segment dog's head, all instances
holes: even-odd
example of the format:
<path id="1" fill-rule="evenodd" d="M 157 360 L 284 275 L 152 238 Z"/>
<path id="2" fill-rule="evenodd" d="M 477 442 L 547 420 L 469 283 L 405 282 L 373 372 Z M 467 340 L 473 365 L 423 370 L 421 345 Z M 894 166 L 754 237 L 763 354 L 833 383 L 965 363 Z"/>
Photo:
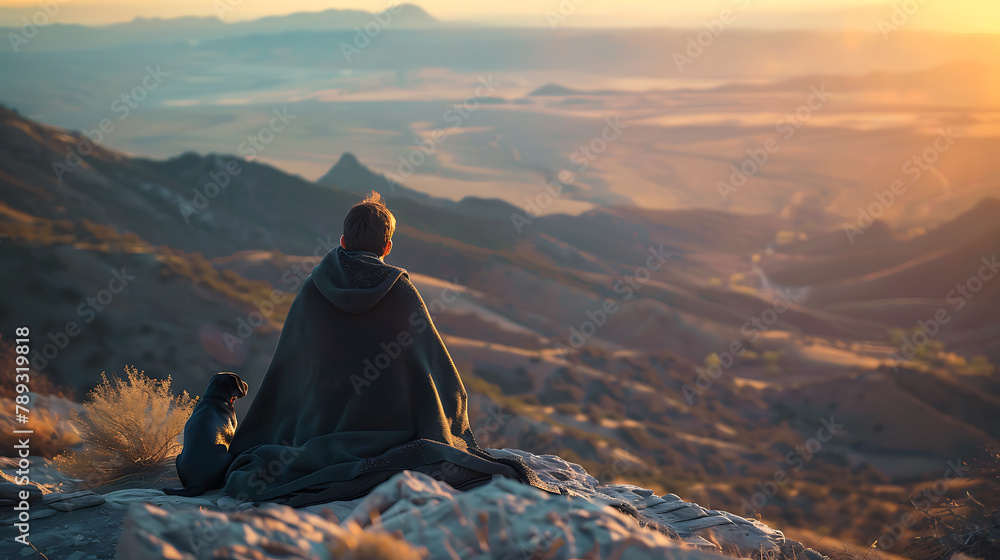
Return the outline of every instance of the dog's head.
<path id="1" fill-rule="evenodd" d="M 246 396 L 248 391 L 248 385 L 237 374 L 230 372 L 220 372 L 213 376 L 206 391 L 205 396 L 220 397 L 226 400 L 231 404 L 237 399 Z"/>

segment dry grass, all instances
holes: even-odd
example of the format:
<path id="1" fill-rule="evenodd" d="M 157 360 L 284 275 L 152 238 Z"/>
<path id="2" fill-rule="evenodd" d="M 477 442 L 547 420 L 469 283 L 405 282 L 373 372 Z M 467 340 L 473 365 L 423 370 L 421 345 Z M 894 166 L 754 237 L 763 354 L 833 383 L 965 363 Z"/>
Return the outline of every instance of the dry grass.
<path id="1" fill-rule="evenodd" d="M 15 345 L 13 340 L 6 340 L 0 336 L 0 398 L 14 399 L 18 395 L 16 391 L 17 381 L 16 377 L 17 373 L 16 367 L 28 367 L 25 365 L 16 363 L 17 355 L 15 351 Z M 52 395 L 73 400 L 73 390 L 53 382 L 42 373 L 31 370 L 28 384 L 32 393 L 39 395 Z M 4 410 L 13 410 L 12 406 Z"/>
<path id="2" fill-rule="evenodd" d="M 18 442 L 18 434 L 12 433 L 16 429 L 30 428 L 34 432 L 31 436 L 31 455 L 51 458 L 81 442 L 80 438 L 64 418 L 42 407 L 32 406 L 29 425 L 19 424 L 14 416 L 18 382 L 24 379 L 17 377 L 17 367 L 28 367 L 23 364 L 16 363 L 17 357 L 14 341 L 0 338 L 0 448 L 11 451 Z M 36 399 L 41 395 L 50 395 L 72 400 L 72 390 L 54 383 L 43 374 L 31 370 L 26 384 Z"/>
<path id="3" fill-rule="evenodd" d="M 877 550 L 874 545 L 864 550 L 858 550 L 846 544 L 843 549 L 832 553 L 827 557 L 831 560 L 885 560 L 885 556 L 881 555 Z"/>
<path id="4" fill-rule="evenodd" d="M 89 393 L 84 414 L 74 413 L 71 420 L 86 445 L 81 452 L 68 452 L 54 458 L 53 462 L 60 471 L 93 485 L 115 480 L 125 476 L 156 471 L 165 459 L 177 454 L 181 448 L 177 440 L 197 401 L 185 392 L 176 397 L 170 390 L 170 377 L 163 381 L 151 379 L 135 368 L 125 366 L 126 380 L 115 377 L 110 381 L 102 372 L 102 383 Z"/>
<path id="5" fill-rule="evenodd" d="M 18 435 L 12 432 L 16 429 L 30 428 L 33 432 L 30 437 L 31 455 L 51 458 L 70 449 L 81 442 L 81 438 L 61 416 L 43 408 L 35 408 L 31 410 L 30 422 L 27 426 L 17 423 L 13 415 L 6 411 L 14 411 L 15 405 L 13 400 L 0 398 L 0 406 L 4 412 L 0 413 L 0 448 L 11 451 L 18 442 Z"/>
<path id="6" fill-rule="evenodd" d="M 341 560 L 423 560 L 426 556 L 426 549 L 416 547 L 403 539 L 400 535 L 396 535 L 378 530 L 364 530 L 354 522 L 347 525 L 348 533 L 342 541 L 329 544 L 329 548 L 334 558 Z"/>

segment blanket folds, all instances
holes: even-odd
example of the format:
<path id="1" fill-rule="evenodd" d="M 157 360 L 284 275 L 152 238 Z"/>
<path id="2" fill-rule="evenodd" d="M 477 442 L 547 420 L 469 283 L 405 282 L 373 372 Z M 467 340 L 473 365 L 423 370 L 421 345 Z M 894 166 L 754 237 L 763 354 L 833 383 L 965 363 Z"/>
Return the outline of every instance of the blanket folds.
<path id="1" fill-rule="evenodd" d="M 239 424 L 229 450 L 235 459 L 227 472 L 225 490 L 232 496 L 249 501 L 278 501 L 294 506 L 358 498 L 401 470 L 419 470 L 459 488 L 476 486 L 499 474 L 557 494 L 559 489 L 542 481 L 520 460 L 493 457 L 477 445 L 468 420 L 466 390 L 423 301 L 403 269 L 386 264 L 372 252 L 348 252 L 339 247 L 327 254 L 306 280 L 291 307 L 267 371 L 245 418 Z"/>

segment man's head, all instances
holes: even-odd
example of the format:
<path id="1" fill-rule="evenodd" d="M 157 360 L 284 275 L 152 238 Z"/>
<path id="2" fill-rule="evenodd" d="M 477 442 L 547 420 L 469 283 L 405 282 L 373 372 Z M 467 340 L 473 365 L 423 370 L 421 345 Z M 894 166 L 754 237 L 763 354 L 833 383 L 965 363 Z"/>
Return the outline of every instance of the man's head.
<path id="1" fill-rule="evenodd" d="M 392 245 L 391 238 L 394 232 L 396 223 L 395 217 L 388 209 L 379 193 L 373 191 L 370 195 L 352 207 L 345 218 L 341 246 L 348 251 L 367 251 L 383 257 L 390 253 Z"/>

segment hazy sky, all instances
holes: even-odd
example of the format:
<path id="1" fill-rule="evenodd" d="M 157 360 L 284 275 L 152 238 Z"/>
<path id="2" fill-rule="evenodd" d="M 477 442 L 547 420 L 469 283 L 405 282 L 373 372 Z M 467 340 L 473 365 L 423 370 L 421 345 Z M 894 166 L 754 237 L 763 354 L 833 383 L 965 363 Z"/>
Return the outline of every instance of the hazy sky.
<path id="1" fill-rule="evenodd" d="M 687 27 L 700 25 L 703 20 L 717 17 L 723 8 L 732 8 L 738 17 L 736 25 L 777 27 L 844 28 L 877 30 L 879 21 L 891 22 L 895 6 L 900 7 L 895 21 L 905 21 L 905 27 L 963 32 L 1000 33 L 1000 0 L 618 0 L 422 0 L 415 2 L 437 18 L 448 21 L 472 21 L 485 23 L 547 26 L 554 13 L 565 17 L 559 24 L 567 26 L 662 26 Z M 217 16 L 219 6 L 231 6 L 232 10 L 224 15 L 225 20 L 242 20 L 300 11 L 317 11 L 332 8 L 346 8 L 379 11 L 390 5 L 389 0 L 285 0 L 279 3 L 272 0 L 46 0 L 63 4 L 53 22 L 94 24 L 125 21 L 138 17 L 176 17 L 184 15 Z M 0 0 L 0 23 L 9 24 L 21 17 L 39 11 L 39 1 Z"/>

